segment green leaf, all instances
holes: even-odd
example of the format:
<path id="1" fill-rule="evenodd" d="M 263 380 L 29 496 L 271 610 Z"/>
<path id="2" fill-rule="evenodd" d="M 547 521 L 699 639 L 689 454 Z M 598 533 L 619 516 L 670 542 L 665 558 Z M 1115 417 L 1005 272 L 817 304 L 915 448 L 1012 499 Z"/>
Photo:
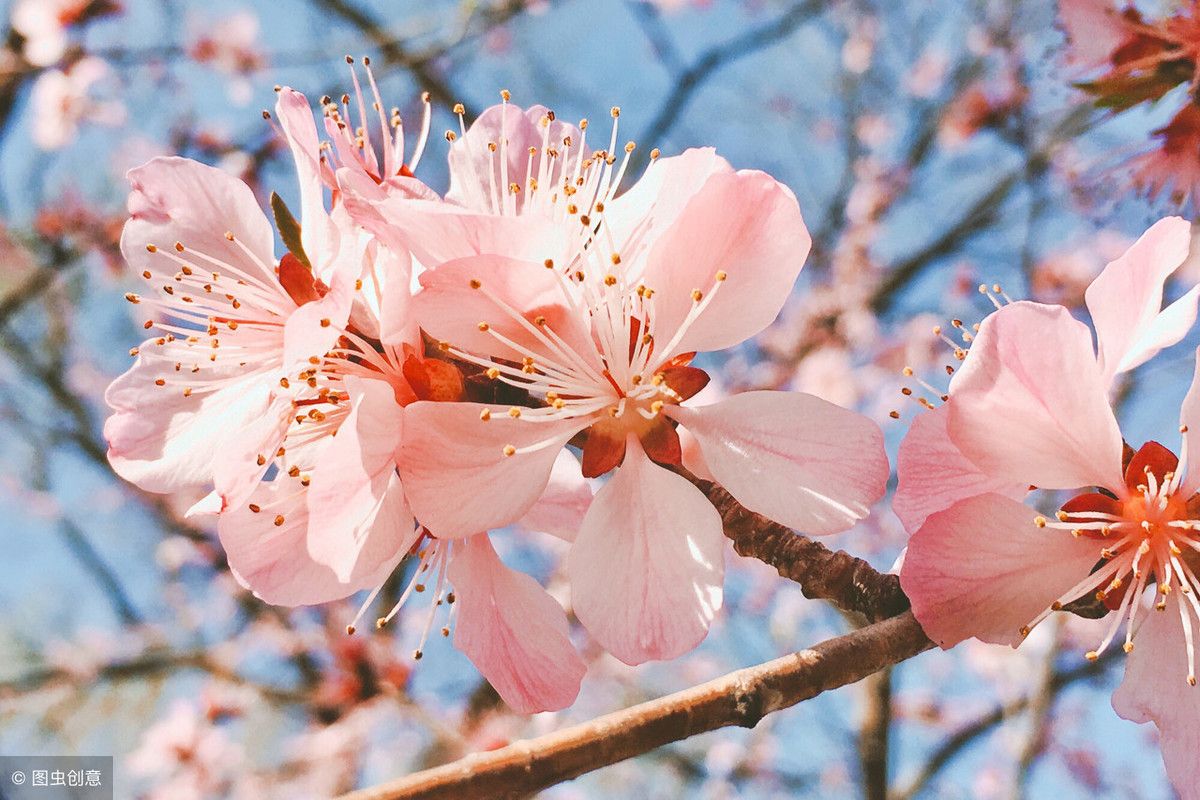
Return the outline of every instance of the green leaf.
<path id="1" fill-rule="evenodd" d="M 270 199 L 270 204 L 274 215 L 276 226 L 285 245 L 301 264 L 311 271 L 312 265 L 303 247 L 301 233 L 301 227 L 278 193 L 272 192 Z"/>

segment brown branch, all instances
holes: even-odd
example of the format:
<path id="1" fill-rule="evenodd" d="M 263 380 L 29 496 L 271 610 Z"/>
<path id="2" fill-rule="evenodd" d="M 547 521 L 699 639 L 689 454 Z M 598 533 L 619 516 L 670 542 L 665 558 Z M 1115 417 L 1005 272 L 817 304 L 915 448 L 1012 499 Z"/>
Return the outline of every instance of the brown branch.
<path id="1" fill-rule="evenodd" d="M 822 544 L 798 534 L 789 528 L 745 509 L 723 488 L 710 482 L 695 480 L 696 484 L 716 507 L 723 520 L 726 536 L 732 540 L 736 551 L 741 555 L 758 559 L 775 568 L 780 576 L 799 583 L 806 598 L 828 600 L 840 609 L 873 622 L 898 615 L 909 608 L 909 602 L 900 587 L 898 576 L 880 573 L 863 560 L 842 551 L 832 551 Z"/>
<path id="2" fill-rule="evenodd" d="M 742 33 L 720 44 L 713 46 L 700 55 L 693 64 L 680 73 L 673 88 L 661 105 L 657 114 L 647 126 L 639 139 L 654 148 L 675 124 L 686 106 L 711 75 L 723 67 L 783 40 L 820 11 L 824 4 L 815 0 L 794 3 L 776 19 Z M 628 174 L 637 176 L 648 161 L 650 148 L 639 148 L 631 159 Z"/>
<path id="3" fill-rule="evenodd" d="M 641 754 L 666 744 L 728 726 L 754 727 L 765 715 L 794 705 L 831 689 L 852 683 L 883 668 L 912 657 L 933 646 L 909 612 L 767 663 L 735 671 L 716 680 L 532 740 L 520 741 L 495 751 L 473 754 L 459 761 L 344 796 L 341 800 L 483 800 L 501 800 L 524 797 L 552 785 Z"/>
<path id="4" fill-rule="evenodd" d="M 387 31 L 386 26 L 367 9 L 359 6 L 349 0 L 313 0 L 314 6 L 336 16 L 357 29 L 377 48 L 386 63 L 400 66 L 409 71 L 421 88 L 429 92 L 433 98 L 446 105 L 466 101 L 458 95 L 458 91 L 434 68 L 430 57 L 410 51 L 406 44 Z M 475 116 L 472 110 L 468 109 L 468 115 Z"/>
<path id="5" fill-rule="evenodd" d="M 863 682 L 863 688 L 866 694 L 864 715 L 860 725 L 858 745 L 863 791 L 862 795 L 865 800 L 886 800 L 888 789 L 889 742 L 892 718 L 892 686 L 893 670 L 889 667 L 868 676 Z"/>

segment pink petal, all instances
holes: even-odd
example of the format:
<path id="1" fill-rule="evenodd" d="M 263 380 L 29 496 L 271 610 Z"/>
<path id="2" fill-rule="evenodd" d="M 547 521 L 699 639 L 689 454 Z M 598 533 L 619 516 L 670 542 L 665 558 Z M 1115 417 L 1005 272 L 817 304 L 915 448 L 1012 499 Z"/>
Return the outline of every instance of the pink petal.
<path id="1" fill-rule="evenodd" d="M 502 216 L 466 209 L 431 199 L 413 199 L 400 194 L 383 191 L 368 178 L 342 168 L 337 174 L 346 209 L 355 221 L 390 247 L 409 250 L 425 267 L 434 267 L 447 261 L 479 254 L 494 254 L 541 263 L 550 254 L 566 251 L 569 228 L 540 214 Z"/>
<path id="2" fill-rule="evenodd" d="M 300 184 L 301 206 L 301 237 L 303 246 L 317 274 L 324 275 L 327 267 L 337 252 L 339 235 L 325 208 L 323 183 L 321 178 L 320 145 L 312 109 L 304 95 L 286 86 L 277 93 L 276 114 L 294 159 Z"/>
<path id="3" fill-rule="evenodd" d="M 1107 399 L 1108 383 L 1094 360 L 1089 328 L 1071 317 L 1066 308 L 1022 301 L 1009 305 L 985 319 L 963 366 L 952 383 L 947 430 L 959 449 L 983 471 L 999 480 L 1030 484 L 1051 490 L 1093 486 L 1122 488 L 1122 438 Z"/>
<path id="4" fill-rule="evenodd" d="M 633 666 L 652 659 L 669 660 L 690 651 L 703 640 L 722 601 L 724 539 L 720 517 L 704 495 L 686 479 L 652 463 L 634 436 L 629 437 L 624 463 L 598 492 L 570 551 L 568 562 L 573 608 L 581 622 L 602 646 L 620 660 Z"/>
<path id="5" fill-rule="evenodd" d="M 1187 428 L 1183 435 L 1183 457 L 1185 473 L 1179 494 L 1184 497 L 1189 497 L 1200 488 L 1200 348 L 1195 357 L 1193 381 L 1181 405 L 1180 420 L 1181 430 Z"/>
<path id="6" fill-rule="evenodd" d="M 230 436 L 259 417 L 270 393 L 270 383 L 261 374 L 252 374 L 217 391 L 198 393 L 186 397 L 174 386 L 155 386 L 155 380 L 171 380 L 175 375 L 174 361 L 149 355 L 155 351 L 148 341 L 130 370 L 115 380 L 106 391 L 105 400 L 115 413 L 105 421 L 104 435 L 109 447 L 108 458 L 117 474 L 149 491 L 165 493 L 209 483 L 213 479 L 214 461 L 223 452 Z M 235 375 L 237 370 L 214 366 L 210 374 L 214 378 Z"/>
<path id="7" fill-rule="evenodd" d="M 975 464 L 965 457 L 950 439 L 947 430 L 949 411 L 944 405 L 934 410 L 919 413 L 900 445 L 897 462 L 898 483 L 892 502 L 893 510 L 910 533 L 916 531 L 930 514 L 948 508 L 957 501 L 980 494 L 995 493 L 1020 501 L 1028 491 L 1028 483 L 1016 484 L 985 475 Z"/>
<path id="8" fill-rule="evenodd" d="M 1069 42 L 1068 61 L 1083 68 L 1099 67 L 1110 61 L 1111 57 L 1130 35 L 1121 14 L 1110 0 L 1059 0 L 1059 18 Z"/>
<path id="9" fill-rule="evenodd" d="M 529 422 L 508 417 L 508 408 L 471 403 L 419 402 L 405 408 L 405 434 L 398 455 L 398 466 L 409 502 L 418 520 L 440 538 L 461 537 L 511 524 L 529 511 L 546 487 L 558 452 L 576 432 L 589 423 L 588 419 L 545 422 Z M 491 419 L 485 422 L 480 415 L 485 408 L 491 410 Z M 505 448 L 511 444 L 519 452 L 506 457 Z"/>
<path id="10" fill-rule="evenodd" d="M 1126 658 L 1124 678 L 1112 696 L 1113 709 L 1123 718 L 1137 723 L 1154 722 L 1159 729 L 1162 755 L 1168 775 L 1182 798 L 1193 800 L 1200 797 L 1200 763 L 1195 756 L 1200 750 L 1200 688 L 1187 683 L 1188 668 L 1183 623 L 1173 601 L 1163 612 L 1142 611 L 1144 620 L 1135 633 L 1133 650 Z M 1193 637 L 1200 640 L 1200 634 L 1193 625 Z"/>
<path id="11" fill-rule="evenodd" d="M 1198 293 L 1190 293 L 1168 312 L 1162 312 L 1163 288 L 1167 279 L 1186 259 L 1190 246 L 1190 224 L 1181 218 L 1171 217 L 1159 221 L 1148 230 L 1119 258 L 1108 265 L 1086 290 L 1085 299 L 1097 334 L 1099 359 L 1107 378 L 1141 364 L 1161 349 L 1179 341 L 1195 322 Z M 1159 320 L 1160 312 L 1168 316 Z"/>
<path id="12" fill-rule="evenodd" d="M 335 345 L 349 317 L 354 298 L 354 282 L 358 276 L 361 262 L 350 264 L 344 262 L 337 264 L 331 278 L 331 286 L 325 296 L 302 305 L 289 316 L 284 326 L 284 346 L 282 356 L 284 371 L 289 373 L 299 365 L 302 370 L 309 367 L 308 358 L 321 357 Z"/>
<path id="13" fill-rule="evenodd" d="M 659 354 L 663 359 L 679 352 L 718 350 L 736 345 L 762 331 L 775 319 L 791 291 L 812 243 L 793 193 L 765 173 L 753 171 L 714 174 L 690 200 L 670 228 L 659 237 L 646 256 L 643 282 L 654 291 L 654 335 L 665 344 L 678 330 L 694 306 L 693 291 L 714 296 L 672 351 Z M 716 281 L 719 271 L 727 276 L 724 281 Z"/>
<path id="14" fill-rule="evenodd" d="M 283 443 L 288 428 L 292 421 L 293 406 L 289 397 L 272 395 L 259 405 L 256 415 L 244 425 L 230 432 L 214 460 L 213 479 L 215 489 L 221 496 L 224 510 L 241 506 L 247 501 L 274 461 L 276 452 Z"/>
<path id="15" fill-rule="evenodd" d="M 567 541 L 574 540 L 593 499 L 593 492 L 588 482 L 583 476 L 579 459 L 568 450 L 562 448 L 556 457 L 546 489 L 536 502 L 517 523 L 525 529 L 549 534 Z"/>
<path id="16" fill-rule="evenodd" d="M 254 513 L 247 504 L 228 509 L 219 517 L 218 532 L 235 578 L 258 597 L 268 603 L 290 606 L 317 604 L 341 599 L 363 589 L 375 587 L 385 580 L 408 550 L 407 546 L 400 547 L 387 559 L 381 561 L 373 572 L 358 573 L 351 582 L 341 581 L 330 567 L 310 558 L 305 541 L 309 525 L 305 494 L 297 481 L 282 478 L 258 485 L 250 499 L 260 511 Z"/>
<path id="17" fill-rule="evenodd" d="M 695 409 L 676 406 L 663 409 L 695 435 L 712 476 L 746 507 L 790 527 L 815 535 L 843 531 L 869 515 L 871 505 L 883 496 L 890 470 L 879 426 L 866 417 L 808 394 L 789 392 L 754 391 L 738 394 L 717 403 Z"/>
<path id="18" fill-rule="evenodd" d="M 345 384 L 350 395 L 351 411 L 320 455 L 312 471 L 307 503 L 311 521 L 307 541 L 308 551 L 314 560 L 329 565 L 342 581 L 349 581 L 356 570 L 362 568 L 364 550 L 390 555 L 399 546 L 397 536 L 402 537 L 413 528 L 411 514 L 407 512 L 397 480 L 395 489 L 389 488 L 395 479 L 395 452 L 401 439 L 403 409 L 396 403 L 392 386 L 385 381 L 346 377 Z M 371 525 L 390 490 L 399 493 L 402 499 L 392 502 L 404 513 L 387 515 L 387 526 Z M 378 541 L 380 534 L 385 534 L 383 542 Z"/>
<path id="19" fill-rule="evenodd" d="M 146 250 L 148 243 L 166 249 L 179 242 L 189 249 L 225 262 L 266 286 L 279 286 L 274 271 L 274 232 L 249 187 L 238 179 L 222 171 L 191 160 L 171 157 L 155 159 L 127 173 L 132 189 L 128 202 L 131 218 L 124 227 L 121 242 L 122 253 L 133 270 L 172 279 L 179 268 L 166 257 Z M 294 308 L 280 287 L 281 312 Z M 252 255 L 248 255 L 237 242 L 226 239 L 225 232 L 231 232 Z"/>
<path id="20" fill-rule="evenodd" d="M 470 126 L 464 135 L 451 145 L 448 158 L 450 170 L 450 187 L 445 200 L 475 211 L 498 214 L 502 211 L 496 204 L 507 204 L 510 213 L 521 213 L 529 193 L 526 176 L 530 163 L 530 148 L 536 148 L 539 154 L 533 162 L 533 178 L 537 179 L 543 145 L 543 132 L 548 133 L 549 146 L 563 151 L 565 138 L 570 138 L 570 165 L 579 157 L 582 138 L 578 128 L 556 119 L 549 122 L 548 129 L 543 128 L 542 121 L 547 118 L 548 110 L 540 105 L 525 110 L 511 104 L 497 104 L 483 111 Z M 508 188 L 513 182 L 522 189 L 514 195 L 509 194 Z M 561 156 L 550 163 L 559 166 Z M 490 152 L 489 145 L 495 145 L 496 153 Z M 582 155 L 586 159 L 591 150 L 585 150 Z"/>
<path id="21" fill-rule="evenodd" d="M 609 203 L 605 212 L 605 221 L 627 257 L 633 258 L 638 249 L 649 245 L 672 226 L 691 200 L 712 176 L 733 174 L 733 168 L 711 148 L 689 148 L 680 155 L 660 158 L 653 161 L 636 183 Z"/>
<path id="22" fill-rule="evenodd" d="M 456 547 L 447 572 L 456 594 L 457 619 L 454 638 L 455 646 L 465 653 L 502 698 L 516 712 L 526 714 L 565 708 L 575 701 L 586 667 L 570 640 L 567 618 L 560 605 L 530 576 L 507 568 L 499 559 L 486 535 L 475 535 Z"/>
<path id="23" fill-rule="evenodd" d="M 945 649 L 973 636 L 987 642 L 1016 646 L 1024 639 L 1019 630 L 1087 575 L 1098 560 L 1100 547 L 1094 540 L 1074 537 L 1067 531 L 1035 526 L 1036 510 L 998 494 L 984 494 L 959 501 L 946 510 L 932 514 L 910 540 L 900 573 L 901 586 L 912 601 L 913 612 L 930 638 Z"/>
<path id="24" fill-rule="evenodd" d="M 474 256 L 449 262 L 420 274 L 422 290 L 414 299 L 414 311 L 421 326 L 433 337 L 474 353 L 492 355 L 520 362 L 529 350 L 537 360 L 561 364 L 566 360 L 546 338 L 535 323 L 538 317 L 545 317 L 545 324 L 575 352 L 596 363 L 596 347 L 579 314 L 566 305 L 557 273 L 542 264 L 496 256 Z M 514 342 L 520 349 L 504 344 L 495 334 Z M 506 311 L 505 307 L 521 315 L 524 323 Z M 489 331 L 480 331 L 480 323 L 488 323 Z M 473 288 L 472 281 L 478 281 L 480 288 Z"/>

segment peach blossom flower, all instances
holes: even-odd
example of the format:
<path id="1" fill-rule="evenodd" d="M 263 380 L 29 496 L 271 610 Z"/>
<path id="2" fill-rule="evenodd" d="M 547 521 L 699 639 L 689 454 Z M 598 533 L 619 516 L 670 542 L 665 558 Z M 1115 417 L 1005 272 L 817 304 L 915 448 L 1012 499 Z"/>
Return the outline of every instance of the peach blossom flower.
<path id="1" fill-rule="evenodd" d="M 730 348 L 763 330 L 777 315 L 807 255 L 809 238 L 792 193 L 762 172 L 736 171 L 709 149 L 656 161 L 636 185 L 620 197 L 615 192 L 627 161 L 617 163 L 616 124 L 605 150 L 588 150 L 585 124 L 567 128 L 541 107 L 526 111 L 503 104 L 487 111 L 451 150 L 451 197 L 462 209 L 382 197 L 361 181 L 343 183 L 351 211 L 380 234 L 405 241 L 426 266 L 414 309 L 426 332 L 444 342 L 447 354 L 485 369 L 490 378 L 533 399 L 522 404 L 416 403 L 406 409 L 401 475 L 417 518 L 443 536 L 461 536 L 510 523 L 524 514 L 544 490 L 559 451 L 570 441 L 582 444 L 582 473 L 591 478 L 616 470 L 592 503 L 572 544 L 568 563 L 574 611 L 596 639 L 626 664 L 676 657 L 700 642 L 721 603 L 724 539 L 718 514 L 699 490 L 669 468 L 683 464 L 678 424 L 695 436 L 707 470 L 746 506 L 810 533 L 833 533 L 854 525 L 882 493 L 888 471 L 879 428 L 863 417 L 808 395 L 755 391 L 697 408 L 683 404 L 707 383 L 708 375 L 690 363 L 696 351 Z"/>
<path id="2" fill-rule="evenodd" d="M 1194 754 L 1200 743 L 1200 692 L 1196 686 L 1195 634 L 1200 622 L 1200 581 L 1197 577 L 1200 472 L 1189 463 L 1200 446 L 1200 371 L 1181 409 L 1182 459 L 1152 440 L 1135 451 L 1124 443 L 1108 397 L 1114 378 L 1181 339 L 1195 323 L 1200 286 L 1162 310 L 1163 284 L 1185 259 L 1191 238 L 1188 223 L 1173 217 L 1156 224 L 1090 285 L 1085 296 L 1097 336 L 1062 307 L 1021 301 L 1007 306 L 985 319 L 955 380 L 945 407 L 920 418 L 901 452 L 898 511 L 913 534 L 899 575 L 918 619 L 932 639 L 946 648 L 970 637 L 1017 646 L 1044 618 L 1074 601 L 1102 602 L 1111 612 L 1098 645 L 1086 655 L 1094 661 L 1125 628 L 1126 678 L 1114 696 L 1114 707 L 1125 718 L 1159 724 L 1167 768 L 1180 791 L 1194 797 L 1197 774 Z M 1052 518 L 1043 517 L 1019 500 L 1030 487 L 1077 492 Z M 1149 589 L 1156 611 L 1142 610 Z"/>
<path id="3" fill-rule="evenodd" d="M 91 95 L 92 87 L 109 75 L 109 67 L 102 59 L 88 56 L 79 60 L 64 70 L 53 69 L 43 72 L 34 83 L 31 95 L 33 126 L 32 137 L 35 144 L 43 150 L 58 150 L 71 143 L 78 134 L 81 124 L 85 122 L 114 126 L 125 121 L 125 109 L 119 102 L 95 100 Z"/>

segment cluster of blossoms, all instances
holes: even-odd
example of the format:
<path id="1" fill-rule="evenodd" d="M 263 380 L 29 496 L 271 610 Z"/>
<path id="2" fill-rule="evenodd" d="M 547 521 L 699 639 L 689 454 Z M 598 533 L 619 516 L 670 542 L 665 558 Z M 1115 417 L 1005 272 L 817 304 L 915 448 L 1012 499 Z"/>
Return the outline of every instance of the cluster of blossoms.
<path id="1" fill-rule="evenodd" d="M 394 572 L 405 574 L 401 597 L 376 620 L 384 626 L 415 592 L 433 596 L 424 637 L 447 608 L 443 627 L 512 708 L 527 712 L 565 707 L 575 699 L 584 671 L 563 608 L 534 579 L 503 564 L 492 541 L 498 530 L 517 527 L 566 540 L 571 609 L 597 643 L 629 665 L 681 655 L 701 642 L 722 603 L 724 540 L 721 517 L 694 481 L 718 482 L 746 507 L 807 533 L 830 534 L 854 526 L 884 493 L 889 467 L 876 423 L 808 394 L 751 391 L 703 406 L 692 400 L 710 380 L 696 354 L 733 347 L 759 333 L 776 318 L 803 264 L 811 242 L 793 194 L 765 173 L 735 170 L 709 148 L 658 159 L 622 193 L 634 144 L 618 145 L 618 109 L 601 149 L 588 142 L 588 123 L 564 124 L 548 109 L 500 103 L 448 134 L 450 187 L 443 197 L 415 177 L 430 129 L 429 103 L 412 148 L 398 110 L 386 111 L 368 68 L 369 102 L 354 75 L 354 93 L 313 106 L 299 92 L 280 87 L 274 117 L 294 159 L 300 183 L 298 216 L 272 194 L 273 227 L 249 187 L 221 171 L 181 158 L 158 158 L 134 170 L 121 252 L 148 288 L 129 295 L 151 336 L 134 350 L 135 364 L 107 390 L 109 460 L 120 475 L 152 492 L 212 487 L 190 513 L 213 514 L 234 575 L 264 601 L 286 605 L 322 604 L 369 589 L 361 618 Z"/>
<path id="2" fill-rule="evenodd" d="M 1170 217 L 1157 223 L 1088 285 L 1084 298 L 1096 334 L 1061 306 L 1022 301 L 1003 304 L 957 347 L 963 363 L 953 376 L 943 404 L 919 415 L 900 447 L 894 509 L 912 536 L 900 569 L 900 580 L 927 635 L 945 648 L 970 638 L 1016 646 L 1052 612 L 1065 609 L 1087 617 L 1106 617 L 1088 660 L 1098 660 L 1122 632 L 1127 672 L 1112 701 L 1119 715 L 1138 722 L 1154 721 L 1160 727 L 1164 760 L 1175 784 L 1187 797 L 1196 797 L 1200 715 L 1196 645 L 1200 622 L 1200 472 L 1191 462 L 1200 447 L 1200 371 L 1181 407 L 1179 456 L 1154 440 L 1134 448 L 1122 438 L 1113 409 L 1121 376 L 1185 337 L 1196 322 L 1200 285 L 1163 308 L 1164 284 L 1189 255 L 1190 225 Z"/>
<path id="3" fill-rule="evenodd" d="M 1200 4 L 1193 0 L 1176 3 L 1172 15 L 1159 19 L 1148 19 L 1131 3 L 1116 3 L 1112 0 L 1059 0 L 1060 19 L 1069 41 L 1068 61 L 1085 79 L 1078 84 L 1099 108 L 1119 114 L 1141 104 L 1176 97 L 1175 88 L 1188 87 L 1183 102 L 1167 124 L 1153 133 L 1159 141 L 1156 148 L 1134 157 L 1126 167 L 1136 186 L 1152 197 L 1167 193 L 1176 203 L 1195 202 L 1200 193 L 1200 113 Z"/>

